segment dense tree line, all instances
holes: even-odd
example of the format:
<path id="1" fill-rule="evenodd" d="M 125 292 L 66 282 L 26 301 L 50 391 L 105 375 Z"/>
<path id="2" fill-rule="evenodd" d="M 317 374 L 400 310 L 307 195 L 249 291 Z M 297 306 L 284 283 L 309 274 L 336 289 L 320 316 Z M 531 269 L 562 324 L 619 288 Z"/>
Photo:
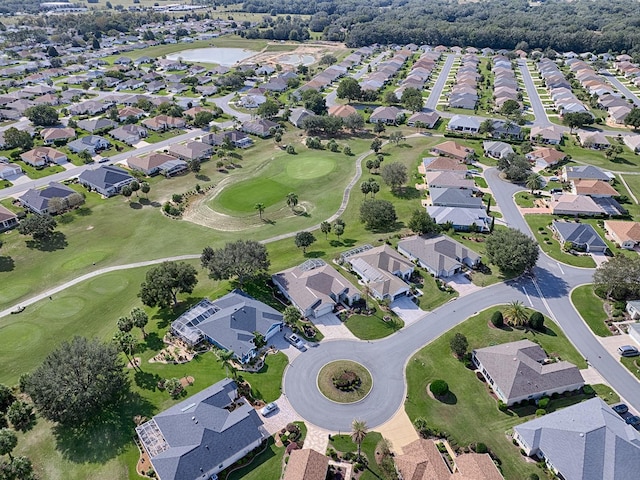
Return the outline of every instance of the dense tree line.
<path id="1" fill-rule="evenodd" d="M 532 6 L 525 0 L 496 0 L 460 3 L 447 0 L 433 0 L 429 2 L 418 0 L 360 0 L 309 2 L 297 0 L 247 0 L 243 3 L 245 11 L 284 14 L 311 14 L 310 27 L 312 31 L 323 31 L 327 40 L 343 28 L 347 29 L 346 44 L 351 47 L 373 44 L 405 43 L 454 45 L 498 48 L 551 49 L 559 51 L 596 52 L 617 51 L 640 52 L 640 33 L 637 28 L 640 21 L 640 4 L 632 0 L 614 0 L 606 2 L 549 0 Z"/>

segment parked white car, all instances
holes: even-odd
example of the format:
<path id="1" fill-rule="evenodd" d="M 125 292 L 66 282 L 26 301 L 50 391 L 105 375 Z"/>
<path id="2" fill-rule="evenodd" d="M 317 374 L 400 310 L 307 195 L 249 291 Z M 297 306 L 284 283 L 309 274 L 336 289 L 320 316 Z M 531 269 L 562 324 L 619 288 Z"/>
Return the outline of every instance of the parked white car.
<path id="1" fill-rule="evenodd" d="M 306 345 L 304 341 L 299 337 L 295 334 L 291 334 L 287 339 L 291 344 L 297 348 L 302 351 L 306 350 Z"/>

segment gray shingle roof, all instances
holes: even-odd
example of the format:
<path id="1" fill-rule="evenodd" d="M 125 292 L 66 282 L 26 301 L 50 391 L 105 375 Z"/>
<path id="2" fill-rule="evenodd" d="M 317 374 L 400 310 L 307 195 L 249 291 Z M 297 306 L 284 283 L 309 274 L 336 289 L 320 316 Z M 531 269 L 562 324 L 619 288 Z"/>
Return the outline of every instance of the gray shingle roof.
<path id="1" fill-rule="evenodd" d="M 578 404 L 544 416 L 515 427 L 515 430 L 534 452 L 541 451 L 562 474 L 566 480 L 608 480 L 637 478 L 640 471 L 640 434 L 612 410 L 605 402 L 597 397 Z"/>
<path id="2" fill-rule="evenodd" d="M 603 171 L 596 167 L 589 165 L 584 166 L 578 166 L 566 167 L 566 175 L 568 180 L 577 179 L 597 179 L 606 181 L 610 181 L 610 179 Z"/>
<path id="3" fill-rule="evenodd" d="M 482 208 L 482 199 L 478 197 L 474 197 L 471 190 L 466 189 L 432 187 L 429 192 L 433 205 L 440 206 L 469 207 L 468 208 Z"/>
<path id="4" fill-rule="evenodd" d="M 48 186 L 43 189 L 38 190 L 34 189 L 29 189 L 20 197 L 20 201 L 36 211 L 44 211 L 48 206 L 49 200 L 53 198 L 65 198 L 77 192 L 62 184 L 55 182 L 51 182 Z"/>
<path id="5" fill-rule="evenodd" d="M 418 236 L 408 238 L 399 242 L 398 248 L 419 259 L 423 264 L 428 265 L 433 270 L 438 272 L 444 270 L 448 271 L 454 268 L 461 266 L 461 262 L 468 258 L 474 264 L 480 257 L 479 255 L 462 244 L 444 235 L 429 238 Z"/>
<path id="6" fill-rule="evenodd" d="M 110 188 L 119 183 L 134 178 L 124 170 L 120 168 L 112 166 L 102 166 L 96 169 L 88 170 L 83 171 L 79 176 L 79 180 L 83 183 L 89 184 L 95 188 L 106 189 Z"/>
<path id="7" fill-rule="evenodd" d="M 590 247 L 605 247 L 607 246 L 605 242 L 590 224 L 553 221 L 553 227 L 566 243 L 568 241 L 580 245 L 587 245 Z"/>
<path id="8" fill-rule="evenodd" d="M 553 363 L 544 363 L 547 355 L 540 346 L 528 340 L 522 340 L 478 349 L 474 351 L 475 356 L 482 364 L 500 390 L 508 400 L 543 393 L 552 390 L 584 383 L 581 374 L 576 366 L 566 361 L 561 361 Z"/>
<path id="9" fill-rule="evenodd" d="M 262 422 L 256 412 L 244 398 L 240 398 L 232 412 L 225 408 L 233 403 L 237 396 L 237 386 L 231 379 L 224 379 L 157 415 L 151 421 L 135 428 L 150 455 L 151 462 L 161 480 L 193 480 L 203 478 L 203 473 L 213 471 L 217 472 L 219 465 L 229 466 L 224 462 L 263 437 Z M 145 441 L 145 430 L 153 434 Z M 160 448 L 153 449 L 154 441 Z"/>

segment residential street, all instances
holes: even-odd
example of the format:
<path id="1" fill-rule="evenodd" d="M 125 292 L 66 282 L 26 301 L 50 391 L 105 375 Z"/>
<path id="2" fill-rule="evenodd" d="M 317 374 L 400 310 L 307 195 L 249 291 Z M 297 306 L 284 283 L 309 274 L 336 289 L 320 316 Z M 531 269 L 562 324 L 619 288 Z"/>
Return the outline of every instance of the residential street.
<path id="1" fill-rule="evenodd" d="M 635 106 L 640 106 L 640 99 L 623 84 L 612 74 L 608 71 L 602 69 L 599 73 L 628 99 L 632 101 Z"/>
<path id="2" fill-rule="evenodd" d="M 547 115 L 534 84 L 533 79 L 527 67 L 526 60 L 522 59 L 518 59 L 518 66 L 520 70 L 531 105 L 535 119 L 533 123 L 534 125 L 543 127 L 553 125 L 550 121 Z"/>

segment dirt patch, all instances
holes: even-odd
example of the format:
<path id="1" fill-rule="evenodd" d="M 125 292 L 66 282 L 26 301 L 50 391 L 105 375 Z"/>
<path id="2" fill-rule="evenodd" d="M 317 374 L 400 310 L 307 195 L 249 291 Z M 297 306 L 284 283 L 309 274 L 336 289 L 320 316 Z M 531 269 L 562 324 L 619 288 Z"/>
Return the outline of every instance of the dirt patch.
<path id="1" fill-rule="evenodd" d="M 139 368 L 141 365 L 141 359 L 140 357 L 136 357 L 127 363 L 126 368 L 130 369 Z"/>
<path id="2" fill-rule="evenodd" d="M 180 380 L 180 382 L 183 388 L 193 385 L 194 381 L 194 377 L 190 376 L 186 376 L 188 377 L 182 377 Z"/>
<path id="3" fill-rule="evenodd" d="M 261 64 L 259 65 L 269 64 L 273 65 L 280 64 L 279 60 L 290 55 L 298 55 L 313 56 L 316 62 L 324 55 L 330 53 L 334 53 L 345 48 L 342 44 L 335 45 L 315 44 L 306 44 L 304 45 L 298 45 L 297 48 L 287 51 L 263 51 L 249 58 L 243 60 L 238 64 Z M 290 68 L 295 68 L 291 64 Z M 272 44 L 275 45 L 282 45 L 280 44 Z"/>

